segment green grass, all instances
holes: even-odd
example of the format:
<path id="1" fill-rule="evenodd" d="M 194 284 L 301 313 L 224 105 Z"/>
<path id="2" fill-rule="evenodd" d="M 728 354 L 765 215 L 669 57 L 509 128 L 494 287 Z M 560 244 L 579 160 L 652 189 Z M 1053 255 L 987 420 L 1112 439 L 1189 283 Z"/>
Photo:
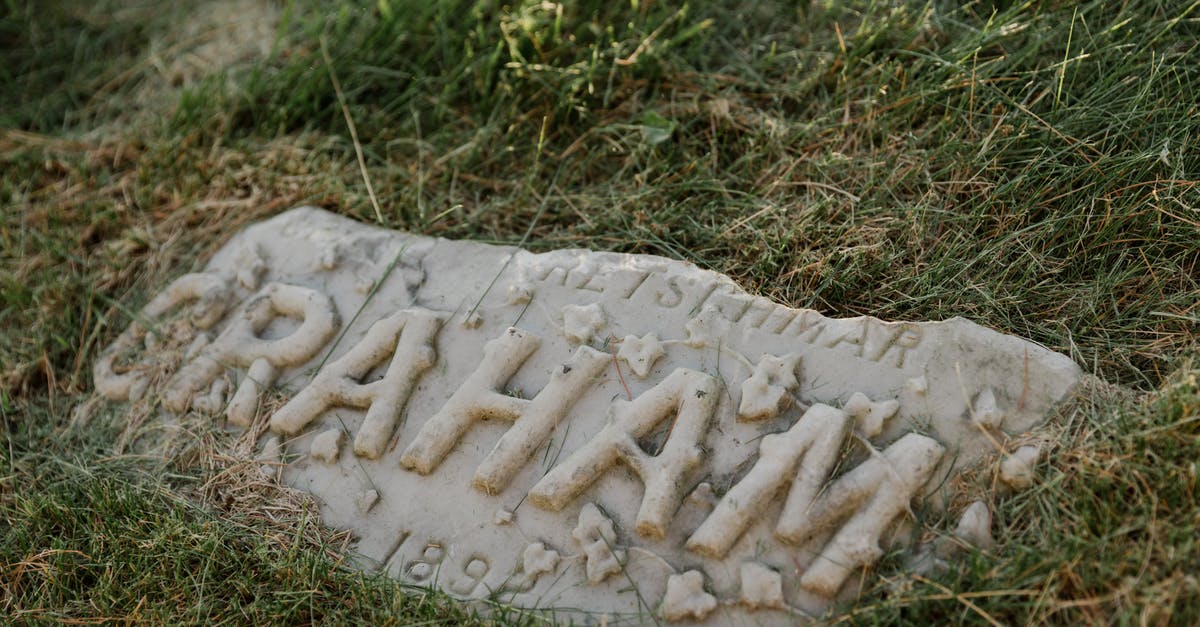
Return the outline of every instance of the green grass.
<path id="1" fill-rule="evenodd" d="M 0 409 L 3 425 L 0 493 L 0 613 L 27 622 L 108 618 L 201 622 L 420 621 L 457 623 L 467 614 L 441 599 L 339 569 L 309 549 L 319 538 L 264 531 L 262 521 L 176 497 L 203 484 L 214 469 L 182 463 L 165 474 L 149 461 L 111 455 L 124 408 L 102 406 L 86 428 L 71 422 L 71 409 L 87 398 L 93 357 L 126 326 L 126 313 L 171 277 L 198 265 L 238 226 L 304 201 L 377 222 L 329 73 L 339 78 L 386 226 L 441 236 L 514 243 L 532 226 L 528 247 L 539 250 L 568 246 L 665 255 L 728 273 L 753 292 L 834 315 L 923 320 L 961 315 L 1062 351 L 1125 393 L 1095 393 L 1064 416 L 1065 433 L 1035 488 L 1000 504 L 1000 546 L 930 583 L 891 573 L 846 620 L 863 623 L 948 621 L 1194 623 L 1200 621 L 1197 529 L 1200 278 L 1200 2 L 917 2 L 703 3 L 680 9 L 653 2 L 506 5 L 492 2 L 290 2 L 277 8 L 267 55 L 204 72 L 172 71 L 219 29 L 180 34 L 191 17 L 153 4 L 7 1 L 0 9 Z"/>

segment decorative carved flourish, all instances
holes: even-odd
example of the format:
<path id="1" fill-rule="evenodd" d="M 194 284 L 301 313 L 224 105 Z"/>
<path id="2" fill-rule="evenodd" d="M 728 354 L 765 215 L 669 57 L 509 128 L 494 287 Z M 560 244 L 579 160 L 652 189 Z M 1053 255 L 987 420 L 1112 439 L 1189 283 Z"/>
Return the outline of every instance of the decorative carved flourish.
<path id="1" fill-rule="evenodd" d="M 187 328 L 173 330 L 180 335 L 203 337 L 200 331 L 211 328 L 221 320 L 230 305 L 231 289 L 227 282 L 215 274 L 205 273 L 194 273 L 179 277 L 147 304 L 139 315 L 113 343 L 101 353 L 92 370 L 96 392 L 111 400 L 136 400 L 144 394 L 155 372 L 155 364 L 152 357 L 132 366 L 121 367 L 116 362 L 123 353 L 130 351 L 146 338 L 148 324 L 154 333 L 165 331 L 154 328 L 168 312 L 192 302 L 192 307 L 183 320 Z"/>
<path id="2" fill-rule="evenodd" d="M 1039 447 L 1032 445 L 1021 446 L 1015 453 L 1006 457 L 1000 466 L 1000 480 L 1012 488 L 1018 490 L 1027 488 L 1033 483 L 1034 473 L 1033 468 L 1041 458 L 1041 451 Z"/>
<path id="3" fill-rule="evenodd" d="M 1001 426 L 1006 416 L 1004 411 L 999 407 L 994 390 L 990 387 L 985 387 L 976 397 L 972 405 L 972 420 L 976 426 L 982 429 L 996 429 Z"/>
<path id="4" fill-rule="evenodd" d="M 896 414 L 900 406 L 899 401 L 893 399 L 879 402 L 875 402 L 860 392 L 856 392 L 848 400 L 843 408 L 846 413 L 854 418 L 859 432 L 868 439 L 873 438 L 881 434 L 887 421 Z"/>
<path id="5" fill-rule="evenodd" d="M 589 502 L 585 504 L 581 510 L 577 525 L 571 534 L 584 551 L 586 561 L 585 570 L 588 581 L 594 584 L 600 583 L 610 575 L 620 572 L 625 558 L 625 552 L 616 548 L 616 534 L 613 523 L 595 504 Z"/>
<path id="6" fill-rule="evenodd" d="M 763 355 L 756 366 L 752 375 L 743 382 L 741 387 L 742 395 L 739 407 L 738 418 L 743 421 L 762 421 L 777 416 L 793 402 L 793 394 L 799 385 L 796 372 L 801 359 L 799 354 L 793 353 L 781 357 L 768 354 Z"/>
<path id="7" fill-rule="evenodd" d="M 717 601 L 715 597 L 704 589 L 704 578 L 702 573 L 696 570 L 690 570 L 680 574 L 672 575 L 668 578 L 667 589 L 662 601 L 661 610 L 664 619 L 673 622 L 690 618 L 697 620 L 702 620 L 717 607 Z"/>
<path id="8" fill-rule="evenodd" d="M 753 561 L 742 562 L 740 569 L 740 602 L 752 610 L 763 608 L 784 609 L 785 605 L 782 590 L 782 577 L 780 573 L 763 564 Z"/>
<path id="9" fill-rule="evenodd" d="M 649 375 L 651 369 L 656 361 L 665 356 L 665 351 L 656 334 L 648 333 L 640 338 L 633 335 L 627 335 L 622 341 L 617 356 L 626 361 L 630 368 L 638 377 L 643 378 Z"/>
<path id="10" fill-rule="evenodd" d="M 533 588 L 539 578 L 546 574 L 554 573 L 560 562 L 560 553 L 540 541 L 531 543 L 522 551 L 520 559 L 508 579 L 501 584 L 501 591 L 518 593 L 527 592 Z"/>
<path id="11" fill-rule="evenodd" d="M 527 546 L 522 554 L 522 563 L 524 572 L 535 579 L 542 574 L 554 572 L 558 564 L 560 557 L 558 552 L 548 548 L 541 542 L 534 542 Z"/>
<path id="12" fill-rule="evenodd" d="M 606 324 L 606 317 L 600 305 L 595 303 L 584 306 L 570 305 L 565 306 L 562 311 L 563 315 L 564 333 L 568 340 L 583 344 L 589 343 L 594 335 L 600 331 Z"/>

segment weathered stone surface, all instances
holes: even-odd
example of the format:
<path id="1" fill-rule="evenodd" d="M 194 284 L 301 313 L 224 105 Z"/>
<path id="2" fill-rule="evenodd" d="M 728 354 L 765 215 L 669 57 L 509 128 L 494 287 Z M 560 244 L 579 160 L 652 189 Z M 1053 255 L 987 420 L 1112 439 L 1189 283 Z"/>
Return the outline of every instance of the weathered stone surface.
<path id="1" fill-rule="evenodd" d="M 1033 483 L 1038 450 L 1008 444 L 1042 421 L 1076 384 L 1081 372 L 1067 357 L 961 319 L 930 323 L 829 318 L 748 295 L 724 276 L 658 257 L 571 250 L 534 254 L 514 248 L 427 238 L 370 227 L 315 209 L 300 207 L 240 232 L 199 272 L 172 282 L 95 364 L 96 390 L 114 401 L 156 394 L 170 412 L 202 411 L 225 416 L 231 429 L 270 421 L 257 453 L 265 472 L 317 496 L 327 524 L 355 531 L 362 564 L 416 584 L 435 585 L 463 598 L 487 598 L 520 606 L 606 613 L 611 624 L 623 618 L 786 623 L 852 597 L 861 576 L 889 548 L 909 541 L 912 505 L 950 503 L 951 475 L 975 463 L 1003 464 L 1001 479 L 1014 489 Z M 987 506 L 964 519 L 958 534 L 978 545 L 989 537 Z M 145 347 L 164 331 L 189 350 L 180 365 Z M 283 404 L 260 402 L 272 385 L 284 392 Z"/>

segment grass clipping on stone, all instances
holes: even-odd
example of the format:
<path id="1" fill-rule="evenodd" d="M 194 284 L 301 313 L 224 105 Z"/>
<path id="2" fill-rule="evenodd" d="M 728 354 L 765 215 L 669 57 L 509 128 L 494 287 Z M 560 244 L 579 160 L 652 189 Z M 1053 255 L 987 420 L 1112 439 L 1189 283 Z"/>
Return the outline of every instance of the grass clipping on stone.
<path id="1" fill-rule="evenodd" d="M 196 480 L 174 488 L 175 493 L 194 502 L 198 506 L 263 535 L 267 542 L 277 547 L 299 547 L 320 553 L 334 563 L 342 561 L 351 538 L 349 532 L 339 532 L 320 525 L 319 504 L 308 494 L 281 484 L 277 479 L 279 462 L 256 460 L 256 444 L 268 428 L 268 418 L 284 401 L 274 388 L 267 393 L 251 426 L 235 433 L 224 428 L 224 416 L 194 409 L 178 417 L 164 415 L 153 394 L 121 405 L 118 412 L 108 414 L 111 430 L 116 434 L 112 454 L 144 460 L 171 475 Z M 158 382 L 167 380 L 183 362 L 186 345 L 181 344 L 181 335 L 170 333 L 171 320 L 162 320 L 146 334 L 147 351 L 153 351 Z M 78 433 L 92 428 L 92 418 L 107 402 L 94 395 L 73 408 L 66 432 Z"/>

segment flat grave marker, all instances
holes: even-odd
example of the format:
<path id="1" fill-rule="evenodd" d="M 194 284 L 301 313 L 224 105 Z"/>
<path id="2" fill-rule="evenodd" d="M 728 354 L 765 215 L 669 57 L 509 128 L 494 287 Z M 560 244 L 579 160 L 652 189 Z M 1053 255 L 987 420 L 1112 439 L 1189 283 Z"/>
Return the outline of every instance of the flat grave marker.
<path id="1" fill-rule="evenodd" d="M 725 276 L 660 257 L 574 250 L 536 254 L 510 247 L 423 237 L 369 226 L 313 208 L 297 208 L 235 234 L 201 272 L 185 275 L 164 288 L 94 364 L 95 389 L 117 401 L 154 396 L 168 415 L 198 410 L 223 418 L 233 430 L 269 423 L 256 454 L 265 472 L 318 498 L 325 524 L 354 532 L 359 564 L 411 583 L 438 587 L 460 598 L 606 616 L 609 623 L 643 620 L 787 623 L 853 598 L 868 570 L 888 551 L 909 546 L 922 529 L 914 511 L 944 508 L 955 499 L 955 475 L 981 464 L 996 464 L 998 480 L 1015 490 L 1030 485 L 1040 450 L 1017 443 L 1071 393 L 1082 373 L 1068 357 L 958 318 L 942 322 L 885 322 L 869 317 L 835 319 L 747 294 Z M 989 506 L 978 501 L 963 511 L 956 534 L 977 546 L 990 542 Z"/>

